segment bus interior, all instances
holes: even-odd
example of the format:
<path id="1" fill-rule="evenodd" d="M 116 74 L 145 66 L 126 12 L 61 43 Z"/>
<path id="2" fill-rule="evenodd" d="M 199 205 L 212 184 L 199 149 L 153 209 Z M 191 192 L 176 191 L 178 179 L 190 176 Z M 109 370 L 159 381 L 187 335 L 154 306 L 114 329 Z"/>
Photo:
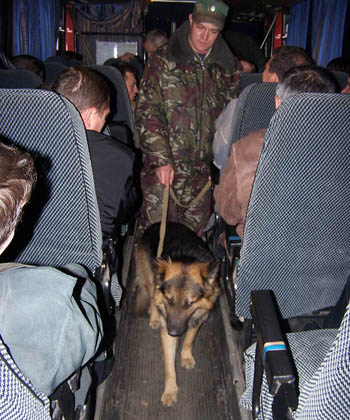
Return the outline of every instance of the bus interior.
<path id="1" fill-rule="evenodd" d="M 306 326 L 318 324 L 334 307 L 350 275 L 349 169 L 350 157 L 350 95 L 339 93 L 349 85 L 350 69 L 333 71 L 338 84 L 338 93 L 314 97 L 300 97 L 301 107 L 291 100 L 273 120 L 275 87 L 263 86 L 261 75 L 274 50 L 284 44 L 303 47 L 319 66 L 326 67 L 331 60 L 341 57 L 350 64 L 350 9 L 348 0 L 224 0 L 230 9 L 222 35 L 235 56 L 254 65 L 254 72 L 241 74 L 241 90 L 246 92 L 237 126 L 237 134 L 269 126 L 269 142 L 284 135 L 299 150 L 292 133 L 304 131 L 302 142 L 313 141 L 319 145 L 307 152 L 301 147 L 297 159 L 280 167 L 264 155 L 268 164 L 260 160 L 259 171 L 254 184 L 243 243 L 233 227 L 226 224 L 213 209 L 210 226 L 203 238 L 218 260 L 221 294 L 207 321 L 200 329 L 194 347 L 196 367 L 184 370 L 176 356 L 176 367 L 179 389 L 177 403 L 169 408 L 161 403 L 164 375 L 159 330 L 150 329 L 148 316 L 136 317 L 133 310 L 135 301 L 135 241 L 138 225 L 138 217 L 123 225 L 103 250 L 89 157 L 82 123 L 66 101 L 59 103 L 55 95 L 38 88 L 43 81 L 6 65 L 6 59 L 23 54 L 37 57 L 44 63 L 47 83 L 54 82 L 62 70 L 72 65 L 92 68 L 109 80 L 115 105 L 107 122 L 114 121 L 133 147 L 136 131 L 127 90 L 120 73 L 107 64 L 127 54 L 133 54 L 142 69 L 147 65 L 143 42 L 145 34 L 157 27 L 169 36 L 188 18 L 195 1 L 99 0 L 2 0 L 0 6 L 0 137 L 35 154 L 39 171 L 38 184 L 11 246 L 1 257 L 2 262 L 61 267 L 70 262 L 86 266 L 98 288 L 104 327 L 103 349 L 99 359 L 88 363 L 89 379 L 86 386 L 83 366 L 50 397 L 50 418 L 56 420 L 157 420 L 348 419 L 350 410 L 350 313 L 349 306 L 338 329 L 310 329 Z M 3 403 L 8 397 L 0 395 L 0 417 L 4 419 L 23 419 L 14 406 Z M 281 193 L 275 180 L 287 172 L 293 180 Z M 303 212 L 299 220 L 289 218 L 292 207 L 287 207 L 282 197 Z M 276 145 L 275 161 L 291 154 L 290 148 L 279 150 Z M 1 376 L 6 359 L 1 346 Z M 69 138 L 68 144 L 62 144 L 61 132 Z M 44 418 L 33 412 L 31 419 Z M 82 396 L 84 401 L 78 407 L 76 401 Z M 310 119 L 311 109 L 318 119 Z M 274 312 L 277 300 L 281 307 Z"/>

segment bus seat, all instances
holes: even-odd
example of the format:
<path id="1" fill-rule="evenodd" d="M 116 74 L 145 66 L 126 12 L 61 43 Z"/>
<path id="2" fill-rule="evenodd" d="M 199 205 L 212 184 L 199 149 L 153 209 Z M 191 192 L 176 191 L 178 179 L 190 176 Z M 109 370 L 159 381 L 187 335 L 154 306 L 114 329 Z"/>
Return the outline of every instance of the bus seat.
<path id="1" fill-rule="evenodd" d="M 38 181 L 30 202 L 27 206 L 23 216 L 23 224 L 15 236 L 13 242 L 1 257 L 2 261 L 14 261 L 19 263 L 60 268 L 69 263 L 75 263 L 84 266 L 104 291 L 105 300 L 109 306 L 105 308 L 101 301 L 100 310 L 105 319 L 109 319 L 108 312 L 111 308 L 113 300 L 110 296 L 110 277 L 106 278 L 103 266 L 102 234 L 93 176 L 84 126 L 79 113 L 68 99 L 49 91 L 29 89 L 0 89 L 0 136 L 9 142 L 23 148 L 36 157 L 35 164 L 38 175 Z"/>
<path id="2" fill-rule="evenodd" d="M 276 110 L 274 97 L 275 99 L 276 83 L 254 83 L 247 86 L 239 96 L 234 116 L 234 121 L 232 133 L 232 139 L 231 144 L 244 137 L 251 132 L 267 127 Z"/>
<path id="3" fill-rule="evenodd" d="M 59 62 L 49 61 L 45 61 L 43 62 L 45 69 L 45 82 L 47 83 L 55 82 L 61 72 L 67 68 L 68 66 L 63 64 Z"/>
<path id="4" fill-rule="evenodd" d="M 262 81 L 262 73 L 258 73 L 244 72 L 246 73 L 242 73 L 240 79 L 240 86 L 242 92 L 248 85 L 255 83 L 261 83 Z"/>
<path id="5" fill-rule="evenodd" d="M 241 405 L 254 413 L 254 418 L 267 420 L 287 418 L 300 419 L 347 419 L 350 409 L 350 390 L 349 386 L 350 366 L 350 304 L 347 305 L 347 309 L 339 328 L 319 329 L 283 334 L 283 328 L 278 316 L 278 307 L 271 292 L 267 290 L 252 291 L 252 314 L 257 336 L 257 343 L 248 348 L 245 355 L 247 387 L 240 401 Z M 262 378 L 262 360 L 264 360 L 265 374 Z"/>
<path id="6" fill-rule="evenodd" d="M 38 88 L 43 82 L 39 76 L 32 71 L 19 69 L 12 70 L 0 70 L 0 88 Z"/>
<path id="7" fill-rule="evenodd" d="M 35 389 L 28 379 L 20 371 L 12 358 L 0 335 L 0 412 L 3 419 L 21 419 L 44 420 L 50 420 L 50 402 L 48 398 Z"/>
<path id="8" fill-rule="evenodd" d="M 277 110 L 271 121 L 266 134 L 249 203 L 236 285 L 236 315 L 250 319 L 250 295 L 252 290 L 273 290 L 284 318 L 298 317 L 333 306 L 337 301 L 350 273 L 350 224 L 348 215 L 350 210 L 349 170 L 350 152 L 349 132 L 350 128 L 350 95 L 305 93 L 288 98 Z"/>
<path id="9" fill-rule="evenodd" d="M 338 86 L 337 87 L 339 92 L 343 90 L 347 84 L 348 73 L 341 71 L 332 71 L 331 73 L 333 74 L 336 80 Z"/>
<path id="10" fill-rule="evenodd" d="M 239 139 L 244 137 L 253 131 L 268 127 L 270 121 L 276 110 L 274 102 L 276 85 L 275 83 L 253 83 L 246 87 L 240 95 L 235 110 L 232 131 L 231 143 L 229 149 L 231 152 L 231 145 Z M 239 250 L 241 243 L 240 238 L 237 238 L 236 235 L 232 235 L 232 231 L 233 227 L 228 226 L 224 223 L 220 223 L 216 228 L 220 230 L 223 226 L 227 242 L 226 251 L 230 254 L 230 250 L 234 252 L 235 257 L 225 254 L 221 260 L 222 268 L 221 272 L 224 273 L 224 281 L 225 285 L 230 291 L 229 296 L 234 296 L 233 274 L 238 260 Z"/>

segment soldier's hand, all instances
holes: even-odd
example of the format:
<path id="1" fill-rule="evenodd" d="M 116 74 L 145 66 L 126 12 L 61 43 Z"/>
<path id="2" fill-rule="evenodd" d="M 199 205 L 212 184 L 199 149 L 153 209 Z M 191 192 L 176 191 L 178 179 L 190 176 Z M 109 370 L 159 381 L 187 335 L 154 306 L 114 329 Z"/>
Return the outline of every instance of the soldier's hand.
<path id="1" fill-rule="evenodd" d="M 155 171 L 155 173 L 157 177 L 161 184 L 165 185 L 166 189 L 169 190 L 171 185 L 172 185 L 174 178 L 174 170 L 172 166 L 168 164 L 169 165 L 158 167 Z"/>

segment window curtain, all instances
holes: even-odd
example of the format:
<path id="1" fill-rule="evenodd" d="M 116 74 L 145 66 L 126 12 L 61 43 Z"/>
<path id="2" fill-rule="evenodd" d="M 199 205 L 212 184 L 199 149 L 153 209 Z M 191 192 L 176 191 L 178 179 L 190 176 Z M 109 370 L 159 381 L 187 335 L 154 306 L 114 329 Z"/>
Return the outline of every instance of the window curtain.
<path id="1" fill-rule="evenodd" d="M 13 0 L 13 38 L 12 55 L 25 54 L 32 55 L 44 61 L 48 57 L 56 54 L 56 43 L 58 34 L 60 14 L 60 0 Z"/>
<path id="2" fill-rule="evenodd" d="M 313 57 L 318 65 L 325 66 L 334 58 L 342 56 L 343 40 L 346 15 L 349 0 L 318 0 L 313 2 L 312 25 L 312 37 L 311 41 Z M 322 25 L 318 23 L 322 21 Z"/>
<path id="3" fill-rule="evenodd" d="M 292 46 L 298 46 L 307 49 L 307 43 L 308 29 L 310 10 L 310 6 L 311 0 L 305 0 L 301 2 L 296 4 L 290 8 L 290 14 L 288 28 L 288 34 L 286 44 Z"/>
<path id="4" fill-rule="evenodd" d="M 137 41 L 139 44 L 142 40 L 143 22 L 143 11 L 144 7 L 143 0 L 131 0 L 123 2 L 107 3 L 103 4 L 99 3 L 87 3 L 76 0 L 73 5 L 75 13 L 76 23 L 80 32 L 82 33 L 84 40 L 79 36 L 76 39 L 78 52 L 82 54 L 85 62 L 96 61 L 96 41 L 109 41 L 120 42 Z M 87 47 L 90 53 L 87 56 Z"/>

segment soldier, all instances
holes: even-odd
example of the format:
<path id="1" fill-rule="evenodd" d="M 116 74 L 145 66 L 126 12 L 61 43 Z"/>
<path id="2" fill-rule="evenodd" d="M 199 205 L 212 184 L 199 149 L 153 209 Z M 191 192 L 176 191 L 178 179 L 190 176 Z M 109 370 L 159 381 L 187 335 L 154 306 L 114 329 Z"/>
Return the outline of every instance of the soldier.
<path id="1" fill-rule="evenodd" d="M 168 43 L 156 51 L 148 61 L 141 84 L 136 115 L 143 155 L 144 164 L 141 183 L 144 195 L 144 201 L 141 213 L 140 232 L 151 223 L 160 221 L 161 217 L 163 189 L 171 187 L 174 193 L 169 199 L 168 220 L 183 223 L 201 235 L 210 215 L 211 199 L 211 189 L 199 196 L 210 179 L 210 167 L 212 160 L 212 141 L 215 128 L 215 120 L 227 103 L 238 94 L 239 73 L 237 69 L 238 63 L 220 34 L 228 12 L 228 6 L 220 0 L 198 0 L 189 18 L 171 37 Z"/>

